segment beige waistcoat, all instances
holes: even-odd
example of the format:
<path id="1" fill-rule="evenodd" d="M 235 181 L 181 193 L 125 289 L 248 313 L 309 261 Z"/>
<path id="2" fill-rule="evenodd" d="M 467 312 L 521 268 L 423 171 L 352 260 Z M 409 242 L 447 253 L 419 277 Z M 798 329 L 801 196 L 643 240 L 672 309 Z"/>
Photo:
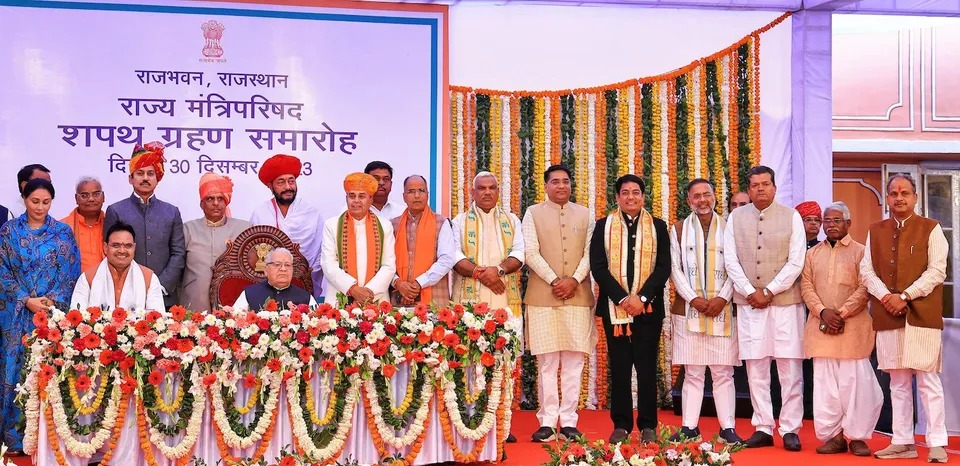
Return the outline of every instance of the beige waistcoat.
<path id="1" fill-rule="evenodd" d="M 795 210 L 775 202 L 762 213 L 751 203 L 736 211 L 734 223 L 737 253 L 742 269 L 753 287 L 759 290 L 765 287 L 773 280 L 788 261 L 793 217 Z M 772 305 L 783 306 L 797 304 L 803 302 L 798 278 L 789 289 L 773 297 Z M 739 304 L 748 304 L 745 296 L 735 293 L 734 301 Z"/>
<path id="2" fill-rule="evenodd" d="M 569 202 L 562 207 L 550 202 L 543 202 L 529 208 L 528 212 L 532 214 L 538 235 L 540 254 L 558 277 L 573 276 L 581 261 L 587 242 L 587 233 L 592 217 L 588 208 Z M 531 306 L 546 307 L 571 306 L 592 307 L 594 303 L 593 291 L 589 280 L 582 280 L 571 300 L 560 300 L 553 296 L 550 284 L 534 273 L 530 273 L 524 298 L 524 303 Z"/>

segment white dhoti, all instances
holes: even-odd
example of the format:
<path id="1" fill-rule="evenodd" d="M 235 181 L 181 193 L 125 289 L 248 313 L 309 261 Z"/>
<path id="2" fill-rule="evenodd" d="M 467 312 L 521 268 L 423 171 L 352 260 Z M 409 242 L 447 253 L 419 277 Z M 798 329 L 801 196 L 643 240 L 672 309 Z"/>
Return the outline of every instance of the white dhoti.
<path id="1" fill-rule="evenodd" d="M 540 408 L 536 414 L 541 426 L 556 428 L 559 421 L 559 427 L 576 427 L 578 419 L 577 409 L 580 395 L 582 371 L 584 366 L 585 354 L 580 352 L 570 351 L 561 351 L 537 355 L 539 377 L 539 400 Z M 560 393 L 558 399 L 558 369 L 561 369 L 560 380 Z"/>
<path id="2" fill-rule="evenodd" d="M 706 370 L 709 367 L 713 385 L 713 396 L 719 422 L 723 429 L 734 427 L 736 395 L 733 379 L 733 366 L 739 366 L 737 328 L 735 322 L 732 326 L 732 333 L 730 337 L 713 336 L 700 332 L 692 332 L 687 329 L 687 316 L 672 315 L 673 341 L 673 363 L 685 366 L 684 379 L 682 390 L 682 421 L 684 427 L 697 428 L 703 399 Z"/>
<path id="3" fill-rule="evenodd" d="M 790 433 L 797 433 L 802 425 L 803 403 L 802 359 L 804 355 L 803 343 L 804 309 L 802 304 L 775 306 L 757 310 L 746 304 L 738 304 L 737 328 L 739 332 L 739 357 L 746 361 L 751 400 L 754 411 L 752 422 L 756 429 L 771 435 L 776 424 L 774 419 L 770 388 L 770 361 L 776 359 L 781 391 L 782 403 L 779 432 L 781 436 Z"/>
<path id="4" fill-rule="evenodd" d="M 813 390 L 814 402 L 814 422 L 816 435 L 820 441 L 825 442 L 836 437 L 841 431 L 848 440 L 869 440 L 876 426 L 883 400 L 882 392 L 869 359 L 848 359 L 814 358 L 814 386 Z"/>
<path id="5" fill-rule="evenodd" d="M 916 376 L 918 393 L 927 416 L 927 427 L 926 440 L 929 447 L 946 446 L 948 438 L 945 419 L 946 413 L 943 388 L 939 374 L 942 364 L 942 350 L 941 329 L 914 327 L 907 324 L 905 328 L 877 332 L 877 345 L 878 367 L 891 376 L 890 386 L 893 415 L 893 445 L 914 445 L 914 400 L 912 378 Z"/>

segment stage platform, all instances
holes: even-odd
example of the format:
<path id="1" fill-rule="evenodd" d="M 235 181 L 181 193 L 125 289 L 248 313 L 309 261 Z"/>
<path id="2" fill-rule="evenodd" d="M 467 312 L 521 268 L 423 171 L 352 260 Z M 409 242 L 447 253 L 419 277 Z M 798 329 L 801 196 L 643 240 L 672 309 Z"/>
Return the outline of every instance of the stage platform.
<path id="1" fill-rule="evenodd" d="M 735 454 L 733 464 L 740 466 L 801 465 L 814 464 L 818 466 L 861 465 L 878 465 L 877 460 L 871 457 L 861 459 L 850 454 L 828 455 L 818 455 L 814 449 L 821 444 L 815 437 L 812 421 L 805 421 L 800 433 L 803 451 L 795 453 L 788 452 L 782 449 L 779 437 L 777 437 L 775 447 L 741 451 Z M 518 439 L 518 443 L 507 445 L 508 460 L 503 464 L 510 466 L 530 466 L 539 465 L 548 460 L 549 456 L 540 444 L 533 443 L 529 440 L 533 432 L 539 427 L 535 411 L 518 411 L 514 414 L 512 431 Z M 608 411 L 580 411 L 579 429 L 591 440 L 608 437 L 612 429 Z M 960 437 L 951 437 L 948 448 L 950 464 L 960 464 Z M 700 427 L 703 434 L 711 437 L 719 431 L 719 426 L 715 418 L 702 418 Z M 916 460 L 899 460 L 888 463 L 894 465 L 915 465 L 926 464 L 926 448 L 918 447 L 920 458 Z M 874 452 L 889 444 L 889 438 L 881 434 L 875 434 L 868 444 Z M 737 418 L 737 432 L 746 439 L 753 431 L 749 419 Z M 660 421 L 666 424 L 676 426 L 680 424 L 680 417 L 669 411 L 660 411 Z M 15 458 L 15 463 L 19 466 L 30 466 L 30 459 L 25 457 Z M 918 446 L 922 444 L 922 438 L 918 437 Z"/>

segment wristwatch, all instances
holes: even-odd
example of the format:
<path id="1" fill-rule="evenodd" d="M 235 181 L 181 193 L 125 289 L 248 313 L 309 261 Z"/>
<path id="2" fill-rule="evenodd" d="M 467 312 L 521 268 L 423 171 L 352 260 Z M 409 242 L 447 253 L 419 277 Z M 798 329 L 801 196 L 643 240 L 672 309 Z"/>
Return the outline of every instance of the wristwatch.
<path id="1" fill-rule="evenodd" d="M 502 277 L 506 274 L 505 273 L 504 269 L 500 266 L 498 264 L 497 269 L 498 275 Z"/>
<path id="2" fill-rule="evenodd" d="M 645 304 L 648 302 L 648 299 L 644 296 L 641 295 L 640 298 L 641 302 Z"/>
<path id="3" fill-rule="evenodd" d="M 763 288 L 762 291 L 763 295 L 769 299 L 770 298 L 772 298 L 772 294 L 767 288 Z"/>
<path id="4" fill-rule="evenodd" d="M 907 294 L 904 292 L 899 295 L 900 299 L 904 301 L 908 301 L 909 300 Z"/>

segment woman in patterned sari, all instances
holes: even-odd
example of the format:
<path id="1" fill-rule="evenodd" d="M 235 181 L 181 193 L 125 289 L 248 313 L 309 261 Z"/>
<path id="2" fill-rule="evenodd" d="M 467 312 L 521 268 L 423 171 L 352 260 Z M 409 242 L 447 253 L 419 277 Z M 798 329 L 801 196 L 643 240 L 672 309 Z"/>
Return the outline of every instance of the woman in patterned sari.
<path id="1" fill-rule="evenodd" d="M 47 310 L 51 305 L 63 310 L 69 306 L 72 290 L 81 272 L 79 249 L 74 236 L 69 227 L 48 215 L 55 193 L 52 183 L 43 179 L 34 179 L 27 183 L 22 194 L 26 210 L 25 214 L 0 226 L 0 343 L 3 352 L 0 356 L 0 430 L 3 442 L 14 452 L 22 451 L 23 432 L 17 431 L 16 424 L 21 413 L 14 404 L 15 388 L 20 379 L 20 370 L 24 363 L 23 336 L 34 330 L 33 313 Z"/>

